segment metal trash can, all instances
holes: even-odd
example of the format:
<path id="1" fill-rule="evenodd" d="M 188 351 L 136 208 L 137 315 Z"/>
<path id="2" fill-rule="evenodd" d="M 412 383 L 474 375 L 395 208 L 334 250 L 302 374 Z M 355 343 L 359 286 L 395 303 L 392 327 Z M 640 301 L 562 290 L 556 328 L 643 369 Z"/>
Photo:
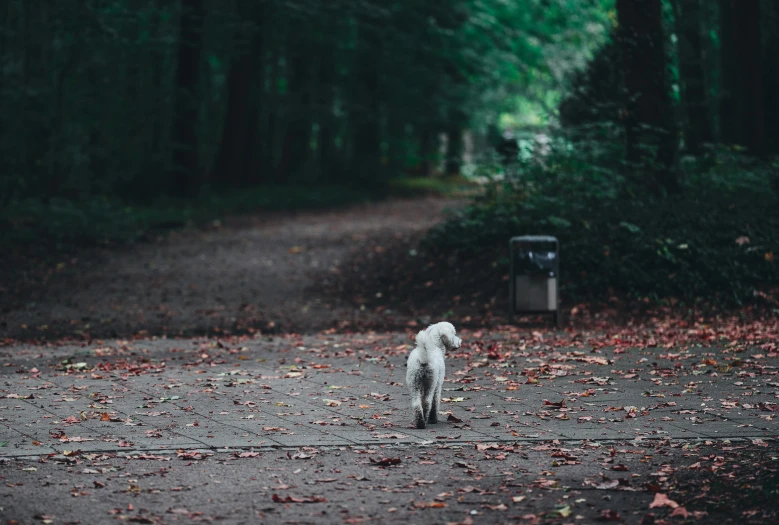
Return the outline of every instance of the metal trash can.
<path id="1" fill-rule="evenodd" d="M 540 314 L 551 313 L 557 326 L 561 326 L 562 322 L 559 309 L 558 283 L 559 269 L 559 244 L 557 238 L 552 236 L 518 236 L 510 239 L 509 245 L 510 265 L 510 317 L 516 314 Z"/>

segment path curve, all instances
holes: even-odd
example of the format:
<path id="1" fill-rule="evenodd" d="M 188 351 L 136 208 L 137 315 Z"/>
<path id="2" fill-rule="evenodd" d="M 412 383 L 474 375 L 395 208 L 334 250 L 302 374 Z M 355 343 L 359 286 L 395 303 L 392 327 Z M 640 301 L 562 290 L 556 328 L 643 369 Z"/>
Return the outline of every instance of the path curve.
<path id="1" fill-rule="evenodd" d="M 395 200 L 363 205 L 344 210 L 277 214 L 229 219 L 208 229 L 176 231 L 153 243 L 139 244 L 118 250 L 88 252 L 61 265 L 45 283 L 27 287 L 19 293 L 0 296 L 0 337 L 29 339 L 43 336 L 114 337 L 204 334 L 222 330 L 243 331 L 256 329 L 269 332 L 311 332 L 333 327 L 348 328 L 368 321 L 369 314 L 341 299 L 317 294 L 317 290 L 331 273 L 349 271 L 339 267 L 355 250 L 380 250 L 381 243 L 392 238 L 420 235 L 443 218 L 445 208 L 458 205 L 457 201 L 431 198 L 412 200 Z"/>

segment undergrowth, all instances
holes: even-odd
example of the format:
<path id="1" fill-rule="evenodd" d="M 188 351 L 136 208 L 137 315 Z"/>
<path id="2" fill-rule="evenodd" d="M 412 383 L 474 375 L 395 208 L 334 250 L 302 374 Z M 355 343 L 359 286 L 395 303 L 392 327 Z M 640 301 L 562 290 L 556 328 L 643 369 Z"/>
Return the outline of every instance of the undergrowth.
<path id="1" fill-rule="evenodd" d="M 459 264 L 491 269 L 488 278 L 500 283 L 509 270 L 508 241 L 512 236 L 530 234 L 555 235 L 561 242 L 561 286 L 566 300 L 605 299 L 615 295 L 644 300 L 669 299 L 690 303 L 702 299 L 737 305 L 779 285 L 779 264 L 774 260 L 779 251 L 779 201 L 772 191 L 772 166 L 749 161 L 732 151 L 718 150 L 698 159 L 685 158 L 680 167 L 681 193 L 660 198 L 641 192 L 640 185 L 626 183 L 620 174 L 573 152 L 570 147 L 561 147 L 538 159 L 521 164 L 501 177 L 492 177 L 483 194 L 452 218 L 432 230 L 421 245 L 432 259 L 457 257 Z"/>

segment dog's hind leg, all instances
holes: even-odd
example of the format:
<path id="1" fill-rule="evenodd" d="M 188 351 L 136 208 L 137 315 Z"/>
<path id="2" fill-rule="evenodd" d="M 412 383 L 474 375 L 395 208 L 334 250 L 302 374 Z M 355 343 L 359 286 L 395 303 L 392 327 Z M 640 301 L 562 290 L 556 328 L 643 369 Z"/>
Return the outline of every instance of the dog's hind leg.
<path id="1" fill-rule="evenodd" d="M 437 423 L 439 415 L 440 410 L 441 388 L 440 386 L 434 390 L 430 404 L 430 410 L 428 420 L 431 423 Z"/>
<path id="2" fill-rule="evenodd" d="M 426 428 L 426 420 L 422 397 L 421 395 L 412 401 L 412 409 L 414 421 L 416 428 L 421 429 Z"/>
<path id="3" fill-rule="evenodd" d="M 423 395 L 421 402 L 422 404 L 422 408 L 423 420 L 428 423 L 429 417 L 431 405 L 430 404 L 429 396 Z M 416 428 L 425 428 L 425 424 L 420 427 L 418 423 Z"/>

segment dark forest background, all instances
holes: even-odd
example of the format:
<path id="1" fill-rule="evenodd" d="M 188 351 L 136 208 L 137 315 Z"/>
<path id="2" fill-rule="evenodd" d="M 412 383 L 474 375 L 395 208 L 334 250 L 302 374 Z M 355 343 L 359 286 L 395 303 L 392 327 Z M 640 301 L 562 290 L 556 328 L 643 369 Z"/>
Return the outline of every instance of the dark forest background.
<path id="1" fill-rule="evenodd" d="M 472 205 L 430 234 L 426 244 L 429 254 L 453 253 L 505 269 L 504 244 L 509 235 L 542 230 L 559 236 L 582 283 L 567 290 L 574 295 L 614 289 L 641 296 L 698 296 L 712 290 L 739 301 L 770 292 L 776 281 L 779 173 L 779 7 L 774 0 L 396 0 L 6 0 L 0 8 L 0 237 L 7 243 L 87 243 L 136 239 L 152 228 L 180 225 L 195 219 L 265 209 L 322 206 L 396 194 L 468 188 Z"/>

